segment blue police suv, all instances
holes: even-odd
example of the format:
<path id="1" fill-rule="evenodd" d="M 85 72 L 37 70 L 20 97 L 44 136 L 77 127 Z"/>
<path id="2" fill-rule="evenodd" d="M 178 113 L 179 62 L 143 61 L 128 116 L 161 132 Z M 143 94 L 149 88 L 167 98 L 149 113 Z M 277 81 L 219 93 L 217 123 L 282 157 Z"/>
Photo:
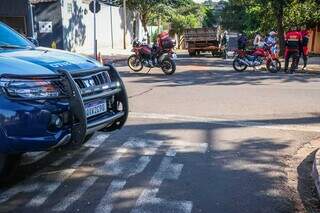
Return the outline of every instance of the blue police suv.
<path id="1" fill-rule="evenodd" d="M 23 153 L 28 152 L 50 150 L 68 143 L 82 144 L 86 141 L 97 131 L 110 132 L 121 128 L 126 122 L 128 115 L 128 100 L 124 85 L 118 73 L 112 65 L 104 66 L 92 59 L 65 51 L 49 49 L 37 46 L 35 40 L 25 38 L 6 25 L 0 22 L 0 181 L 4 181 L 10 177 L 17 166 Z"/>

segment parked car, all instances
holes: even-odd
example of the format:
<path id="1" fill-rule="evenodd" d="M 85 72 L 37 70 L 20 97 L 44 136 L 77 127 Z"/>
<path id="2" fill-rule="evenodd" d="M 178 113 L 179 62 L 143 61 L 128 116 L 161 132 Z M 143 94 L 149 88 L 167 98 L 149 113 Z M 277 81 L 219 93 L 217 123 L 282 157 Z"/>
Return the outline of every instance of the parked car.
<path id="1" fill-rule="evenodd" d="M 28 152 L 51 150 L 71 142 L 80 145 L 90 138 L 97 131 L 103 131 L 107 132 L 119 129 L 125 124 L 128 114 L 128 101 L 125 87 L 116 69 L 111 65 L 104 66 L 90 58 L 64 51 L 40 47 L 34 44 L 35 40 L 25 38 L 6 25 L 0 22 L 0 180 L 3 181 L 12 175 L 23 153 Z"/>

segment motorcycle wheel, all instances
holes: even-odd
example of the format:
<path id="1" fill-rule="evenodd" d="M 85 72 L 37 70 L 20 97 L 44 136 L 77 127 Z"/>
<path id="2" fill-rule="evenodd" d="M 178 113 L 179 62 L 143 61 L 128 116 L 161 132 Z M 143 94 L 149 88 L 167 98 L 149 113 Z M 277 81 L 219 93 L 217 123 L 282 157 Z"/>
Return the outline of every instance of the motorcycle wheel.
<path id="1" fill-rule="evenodd" d="M 166 59 L 164 59 L 161 64 L 162 65 L 160 65 L 163 72 L 167 75 L 172 75 L 176 70 L 176 65 L 174 61 L 168 58 Z"/>
<path id="2" fill-rule="evenodd" d="M 279 60 L 277 59 L 273 59 L 275 60 L 270 60 L 266 65 L 268 71 L 272 73 L 276 73 L 280 71 L 281 69 L 281 64 Z"/>
<path id="3" fill-rule="evenodd" d="M 233 66 L 234 70 L 238 72 L 242 72 L 246 70 L 247 69 L 247 65 L 242 64 L 239 62 L 239 58 L 238 57 L 234 57 L 236 58 L 233 60 Z"/>
<path id="4" fill-rule="evenodd" d="M 138 72 L 142 70 L 143 68 L 143 64 L 139 57 L 136 55 L 131 55 L 128 59 L 127 63 L 128 63 L 129 68 L 135 72 Z"/>
<path id="5" fill-rule="evenodd" d="M 9 182 L 12 178 L 20 162 L 21 158 L 21 154 L 9 154 L 11 155 L 4 154 L 0 154 L 0 184 Z"/>

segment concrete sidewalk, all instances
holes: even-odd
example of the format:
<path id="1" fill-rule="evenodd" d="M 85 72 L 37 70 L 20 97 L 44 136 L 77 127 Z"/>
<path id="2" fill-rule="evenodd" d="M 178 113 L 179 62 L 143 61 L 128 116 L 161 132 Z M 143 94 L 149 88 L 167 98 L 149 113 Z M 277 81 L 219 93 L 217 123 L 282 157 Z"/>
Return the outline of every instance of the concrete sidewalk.
<path id="1" fill-rule="evenodd" d="M 109 62 L 113 63 L 122 62 L 126 61 L 131 54 L 133 54 L 131 51 L 131 47 L 127 49 L 122 49 L 102 48 L 98 49 L 98 53 L 100 53 L 102 58 L 104 62 L 109 63 Z M 320 73 L 320 57 L 309 57 L 308 62 L 307 70 L 304 72 L 315 73 Z M 86 50 L 78 53 L 89 56 L 93 57 L 92 51 L 94 50 Z M 187 51 L 185 50 L 176 50 L 174 51 L 178 54 L 182 54 L 187 55 Z M 302 58 L 300 59 L 300 63 L 299 70 L 303 69 L 302 68 L 302 62 L 303 64 Z M 284 62 L 282 59 L 283 65 L 284 67 Z M 197 60 L 196 56 L 194 59 Z"/>
<path id="2" fill-rule="evenodd" d="M 115 63 L 120 61 L 124 61 L 132 54 L 131 49 L 121 49 L 103 48 L 99 48 L 98 51 L 98 55 L 100 54 L 102 58 L 105 63 Z M 77 53 L 91 57 L 93 57 L 93 50 L 91 50 L 87 49 L 89 50 L 84 50 Z"/>
<path id="3" fill-rule="evenodd" d="M 307 72 L 317 72 L 317 73 L 319 72 L 320 74 L 320 57 L 309 57 L 307 68 Z M 300 61 L 300 64 L 303 63 L 301 59 Z"/>

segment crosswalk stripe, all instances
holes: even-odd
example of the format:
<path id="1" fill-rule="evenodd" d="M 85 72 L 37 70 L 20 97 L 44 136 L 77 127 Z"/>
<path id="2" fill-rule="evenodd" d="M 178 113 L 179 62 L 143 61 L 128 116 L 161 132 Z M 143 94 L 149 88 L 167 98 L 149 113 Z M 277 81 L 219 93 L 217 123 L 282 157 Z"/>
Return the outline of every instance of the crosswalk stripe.
<path id="1" fill-rule="evenodd" d="M 70 166 L 74 169 L 67 169 L 59 172 L 57 180 L 48 183 L 44 182 L 44 184 L 42 187 L 42 189 L 39 194 L 35 196 L 28 202 L 26 206 L 31 207 L 36 207 L 40 206 L 47 200 L 50 195 L 56 191 L 63 182 L 73 174 L 77 167 L 79 167 L 88 156 L 94 151 L 95 151 L 95 148 L 90 148 L 83 154 L 82 154 L 80 158 L 74 163 Z"/>
<path id="2" fill-rule="evenodd" d="M 0 194 L 0 203 L 3 203 L 7 201 L 11 198 L 18 194 L 18 193 L 25 192 L 31 192 L 35 191 L 40 188 L 40 183 L 31 184 L 29 185 L 25 185 L 22 183 L 14 187 L 7 190 Z"/>
<path id="3" fill-rule="evenodd" d="M 136 203 L 136 207 L 130 212 L 133 213 L 143 213 L 161 212 L 168 213 L 166 212 L 183 213 L 191 213 L 193 205 L 191 201 L 169 201 L 161 198 L 157 198 L 156 195 L 158 194 L 159 188 L 153 188 L 151 189 L 145 189 L 139 197 Z"/>
<path id="4" fill-rule="evenodd" d="M 164 141 L 149 140 L 132 138 L 125 142 L 122 146 L 116 150 L 109 160 L 106 161 L 105 164 L 100 167 L 95 171 L 95 175 L 105 175 L 116 176 L 121 175 L 126 178 L 136 175 L 144 170 L 148 164 L 151 160 L 150 155 L 155 155 L 157 150 Z M 134 156 L 139 154 L 142 155 L 147 155 L 149 156 L 144 156 L 140 157 L 137 161 L 126 161 L 124 162 L 119 159 L 125 156 Z"/>
<path id="5" fill-rule="evenodd" d="M 107 190 L 105 194 L 99 203 L 95 211 L 95 213 L 109 213 L 112 211 L 113 207 L 113 203 L 114 201 L 117 197 L 117 193 L 122 190 L 126 183 L 126 181 L 124 180 L 113 180 Z"/>
<path id="6" fill-rule="evenodd" d="M 161 163 L 159 168 L 152 178 L 150 182 L 151 185 L 154 186 L 159 187 L 162 183 L 164 179 L 175 180 L 177 180 L 179 177 L 181 173 L 183 166 L 183 164 L 173 164 L 172 162 L 172 158 L 170 157 L 164 157 Z"/>
<path id="7" fill-rule="evenodd" d="M 27 165 L 32 164 L 42 159 L 47 156 L 50 152 L 47 152 L 44 151 L 40 152 L 33 152 L 24 154 L 23 159 L 21 163 L 21 165 Z"/>
<path id="8" fill-rule="evenodd" d="M 91 139 L 86 143 L 83 145 L 84 147 L 93 148 L 97 148 L 101 146 L 110 135 L 111 134 L 99 134 Z M 75 154 L 79 153 L 81 151 L 80 149 L 74 152 L 70 153 L 69 153 L 66 155 L 65 155 L 59 159 L 51 163 L 51 166 L 53 166 L 57 167 L 61 165 L 66 161 L 72 158 L 74 155 Z"/>
<path id="9" fill-rule="evenodd" d="M 110 134 L 99 134 L 97 135 L 93 138 L 89 140 L 89 141 L 84 144 L 85 147 L 94 147 L 96 148 L 101 146 L 106 140 L 107 139 L 110 137 Z"/>
<path id="10" fill-rule="evenodd" d="M 91 176 L 93 177 L 88 177 L 81 185 L 81 186 L 74 191 L 68 195 L 51 210 L 55 211 L 66 211 L 66 209 L 70 206 L 82 196 L 96 181 L 97 179 L 97 177 Z"/>
<path id="11" fill-rule="evenodd" d="M 150 212 L 150 213 L 154 211 L 159 212 L 165 212 L 186 213 L 191 213 L 193 205 L 191 201 L 171 201 L 156 197 L 158 193 L 160 185 L 161 185 L 164 179 L 174 180 L 178 179 L 181 173 L 183 166 L 183 164 L 172 163 L 173 158 L 176 154 L 176 149 L 169 149 L 166 154 L 166 155 L 161 162 L 159 168 L 151 179 L 150 184 L 152 188 L 147 188 L 143 190 L 138 199 L 135 208 L 130 212 L 133 213 Z"/>

